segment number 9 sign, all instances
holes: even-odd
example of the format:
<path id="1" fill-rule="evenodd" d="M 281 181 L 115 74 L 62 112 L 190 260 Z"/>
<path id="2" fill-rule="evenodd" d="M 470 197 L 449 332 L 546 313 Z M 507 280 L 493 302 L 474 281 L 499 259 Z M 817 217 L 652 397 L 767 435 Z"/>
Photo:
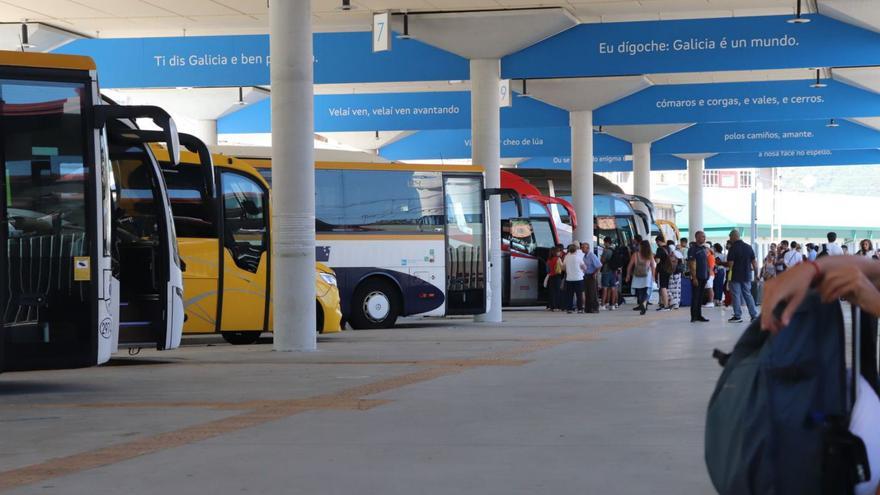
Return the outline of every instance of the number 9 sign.
<path id="1" fill-rule="evenodd" d="M 500 81 L 499 89 L 500 105 L 501 108 L 509 107 L 512 105 L 510 89 L 510 79 L 505 79 Z"/>

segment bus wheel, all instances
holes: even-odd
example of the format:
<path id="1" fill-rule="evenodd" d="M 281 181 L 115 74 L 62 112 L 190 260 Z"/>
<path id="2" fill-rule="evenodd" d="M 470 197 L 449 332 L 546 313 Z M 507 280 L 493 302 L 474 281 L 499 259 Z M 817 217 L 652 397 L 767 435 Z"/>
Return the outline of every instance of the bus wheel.
<path id="1" fill-rule="evenodd" d="M 260 339 L 261 332 L 257 331 L 249 331 L 245 332 L 221 332 L 223 339 L 227 342 L 233 345 L 248 345 L 256 343 Z"/>
<path id="2" fill-rule="evenodd" d="M 316 332 L 321 335 L 324 331 L 324 314 L 320 303 L 316 301 Z"/>
<path id="3" fill-rule="evenodd" d="M 379 279 L 368 279 L 359 285 L 354 294 L 350 322 L 353 329 L 368 329 L 389 328 L 393 327 L 400 312 L 400 299 L 397 288 L 390 281 Z"/>

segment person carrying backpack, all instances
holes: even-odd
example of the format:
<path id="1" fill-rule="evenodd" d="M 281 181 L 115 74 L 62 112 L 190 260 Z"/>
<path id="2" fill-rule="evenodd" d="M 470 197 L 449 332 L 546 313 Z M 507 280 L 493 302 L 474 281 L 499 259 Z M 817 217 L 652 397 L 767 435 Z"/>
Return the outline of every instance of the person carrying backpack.
<path id="1" fill-rule="evenodd" d="M 655 259 L 657 267 L 656 279 L 659 287 L 659 306 L 656 311 L 667 311 L 671 310 L 671 304 L 669 298 L 669 287 L 674 268 L 674 257 L 667 248 L 662 236 L 657 236 L 655 239 L 657 245 L 657 249 L 655 253 Z"/>
<path id="2" fill-rule="evenodd" d="M 615 250 L 612 244 L 612 239 L 606 236 L 603 241 L 603 248 L 601 259 L 602 265 L 600 279 L 600 283 L 602 290 L 602 302 L 601 309 L 606 310 L 610 310 L 617 309 L 617 298 L 618 276 L 619 268 L 615 266 Z"/>
<path id="3" fill-rule="evenodd" d="M 640 245 L 640 248 L 632 257 L 628 267 L 628 279 L 631 283 L 631 286 L 636 292 L 638 303 L 637 307 L 642 315 L 646 314 L 648 301 L 648 289 L 650 286 L 653 275 L 656 270 L 656 265 L 649 241 L 643 240 Z"/>

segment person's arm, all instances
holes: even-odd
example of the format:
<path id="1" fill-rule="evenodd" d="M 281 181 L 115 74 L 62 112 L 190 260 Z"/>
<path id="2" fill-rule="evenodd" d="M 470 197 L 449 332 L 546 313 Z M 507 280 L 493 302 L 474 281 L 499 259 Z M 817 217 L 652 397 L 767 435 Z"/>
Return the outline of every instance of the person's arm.
<path id="1" fill-rule="evenodd" d="M 630 260 L 628 264 L 624 274 L 628 283 L 631 280 L 636 257 L 636 255 L 631 255 Z"/>
<path id="2" fill-rule="evenodd" d="M 874 287 L 880 286 L 880 264 L 870 259 L 852 256 L 825 256 L 812 263 L 803 263 L 772 278 L 765 285 L 763 304 L 766 310 L 762 311 L 761 320 L 762 328 L 775 333 L 790 323 L 791 318 L 815 281 L 820 280 L 818 288 L 824 298 L 829 297 L 834 300 L 833 294 L 848 290 L 853 298 L 858 288 L 861 295 L 865 288 L 860 286 L 864 281 L 853 275 L 858 272 Z M 776 317 L 774 310 L 781 303 L 787 304 L 780 318 Z M 850 279 L 850 283 L 841 286 L 841 277 Z M 869 296 L 865 294 L 865 301 L 871 300 Z M 832 281 L 827 284 L 825 279 Z"/>
<path id="3" fill-rule="evenodd" d="M 759 266 L 756 258 L 754 256 L 752 259 L 752 267 L 754 274 L 754 279 L 756 283 L 760 280 L 759 274 Z"/>
<path id="4" fill-rule="evenodd" d="M 696 273 L 697 268 L 696 259 L 689 257 L 688 262 L 690 277 L 693 286 L 698 286 L 698 281 Z"/>

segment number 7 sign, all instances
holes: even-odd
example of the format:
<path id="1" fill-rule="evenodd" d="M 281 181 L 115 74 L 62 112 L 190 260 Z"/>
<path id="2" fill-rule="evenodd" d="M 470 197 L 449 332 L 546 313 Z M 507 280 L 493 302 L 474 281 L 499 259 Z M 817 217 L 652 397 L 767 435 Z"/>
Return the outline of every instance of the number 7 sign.
<path id="1" fill-rule="evenodd" d="M 377 13 L 373 15 L 372 42 L 372 48 L 373 52 L 389 51 L 391 49 L 390 22 L 390 12 L 384 12 L 382 13 Z"/>

